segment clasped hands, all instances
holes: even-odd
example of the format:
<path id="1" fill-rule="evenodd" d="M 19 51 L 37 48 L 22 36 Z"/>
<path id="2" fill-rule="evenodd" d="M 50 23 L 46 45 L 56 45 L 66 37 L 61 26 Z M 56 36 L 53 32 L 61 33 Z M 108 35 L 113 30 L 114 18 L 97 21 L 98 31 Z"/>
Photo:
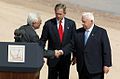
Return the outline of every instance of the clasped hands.
<path id="1" fill-rule="evenodd" d="M 58 58 L 64 54 L 62 50 L 55 50 L 55 54 L 54 54 L 56 58 Z"/>

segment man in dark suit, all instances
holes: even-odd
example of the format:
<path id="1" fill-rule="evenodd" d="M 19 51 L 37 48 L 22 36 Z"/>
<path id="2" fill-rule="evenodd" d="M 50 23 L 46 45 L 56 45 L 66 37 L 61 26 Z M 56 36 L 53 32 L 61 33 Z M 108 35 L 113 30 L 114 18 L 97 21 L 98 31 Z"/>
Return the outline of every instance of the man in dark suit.
<path id="1" fill-rule="evenodd" d="M 15 37 L 14 37 L 16 42 L 31 42 L 29 43 L 33 42 L 34 43 L 39 41 L 39 37 L 36 32 L 36 31 L 34 30 L 39 29 L 41 23 L 41 19 L 39 15 L 35 13 L 29 13 L 27 20 L 27 24 L 26 25 L 22 25 L 19 29 L 16 29 L 14 33 Z"/>
<path id="2" fill-rule="evenodd" d="M 39 43 L 39 37 L 36 32 L 36 31 L 34 30 L 39 29 L 40 25 L 41 25 L 41 21 L 42 21 L 39 15 L 40 14 L 34 13 L 29 13 L 27 20 L 27 25 L 25 25 L 21 26 L 18 30 L 17 28 L 14 33 L 15 37 L 13 38 L 15 38 L 15 42 L 19 42 L 34 43 Z M 54 51 L 48 50 L 44 51 L 45 50 L 41 48 L 43 47 L 41 47 L 39 48 L 45 52 L 43 52 L 45 58 L 46 57 L 54 57 Z M 57 50 L 56 52 L 56 57 L 57 55 Z"/>
<path id="3" fill-rule="evenodd" d="M 66 11 L 66 7 L 65 5 L 60 3 L 61 4 L 57 4 L 55 7 L 55 13 L 56 17 L 51 19 L 44 23 L 46 24 L 44 25 L 40 41 L 41 41 L 41 43 L 43 46 L 44 47 L 47 40 L 48 40 L 48 49 L 51 50 L 56 50 L 54 49 L 60 50 L 60 49 L 63 50 L 64 50 L 64 47 L 68 44 L 69 44 L 71 40 L 73 35 L 75 32 L 76 27 L 75 22 L 67 18 L 65 18 Z M 71 56 L 71 52 L 67 52 L 67 49 L 65 53 L 64 51 L 64 55 L 62 51 L 61 51 L 61 55 L 63 55 L 59 58 L 49 59 L 49 57 L 47 61 L 48 67 L 48 79 L 69 79 L 69 71 L 71 60 L 70 61 Z"/>
<path id="4" fill-rule="evenodd" d="M 36 32 L 36 31 L 34 30 L 39 29 L 41 23 L 41 19 L 39 15 L 40 14 L 34 13 L 30 13 L 28 16 L 27 21 L 27 25 L 24 25 L 20 27 L 20 28 L 15 30 L 14 35 L 15 33 L 15 37 L 13 38 L 15 38 L 15 42 L 19 42 L 34 43 L 39 43 L 39 37 Z M 44 57 L 48 58 L 52 58 L 51 59 L 55 57 L 58 58 L 60 54 L 59 53 L 56 49 L 55 51 L 53 50 L 54 51 L 50 50 L 45 50 L 40 46 L 41 51 L 40 54 L 41 52 L 44 56 Z M 35 74 L 36 78 L 34 79 L 39 79 L 39 71 Z"/>
<path id="5" fill-rule="evenodd" d="M 82 15 L 82 23 L 83 27 L 77 30 L 75 35 L 72 41 L 70 46 L 67 47 L 72 48 L 73 48 L 73 46 L 76 51 L 76 53 L 74 54 L 76 58 L 77 66 L 77 70 L 79 75 L 79 79 L 104 79 L 104 73 L 108 73 L 109 69 L 112 65 L 111 60 L 111 49 L 108 37 L 106 30 L 94 24 L 94 17 L 92 13 L 88 12 L 84 12 Z"/>

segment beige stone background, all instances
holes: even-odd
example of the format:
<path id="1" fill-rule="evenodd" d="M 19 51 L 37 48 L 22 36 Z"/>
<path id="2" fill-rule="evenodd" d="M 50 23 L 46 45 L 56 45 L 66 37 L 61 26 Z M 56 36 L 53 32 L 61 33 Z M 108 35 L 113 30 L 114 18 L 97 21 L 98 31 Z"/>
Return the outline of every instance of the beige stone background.
<path id="1" fill-rule="evenodd" d="M 65 3 L 67 6 L 67 12 L 66 17 L 68 17 L 76 21 L 77 28 L 80 28 L 81 24 L 80 18 L 81 16 L 81 12 L 88 11 L 89 11 L 93 12 L 95 16 L 96 24 L 99 25 L 107 30 L 110 39 L 112 50 L 112 57 L 113 65 L 110 71 L 105 77 L 105 79 L 119 79 L 120 77 L 120 51 L 119 53 L 120 49 L 120 16 L 116 16 L 108 13 L 102 12 L 95 10 L 87 8 L 81 7 L 77 5 L 70 4 L 66 2 L 63 2 L 66 0 L 61 0 L 59 1 L 55 0 L 0 0 L 0 42 L 13 42 L 14 40 L 14 35 L 13 33 L 15 29 L 20 27 L 21 25 L 26 24 L 26 19 L 29 12 L 38 12 L 41 16 L 42 20 L 42 24 L 39 30 L 37 30 L 37 32 L 39 35 L 40 37 L 42 29 L 44 22 L 50 18 L 53 18 L 54 16 L 54 8 L 55 4 L 61 1 L 61 2 Z M 43 68 L 40 72 L 40 79 L 47 79 L 47 66 L 45 61 Z M 70 73 L 70 79 L 78 79 L 77 73 L 76 70 L 76 66 L 71 66 Z M 45 60 L 46 62 L 46 59 Z"/>

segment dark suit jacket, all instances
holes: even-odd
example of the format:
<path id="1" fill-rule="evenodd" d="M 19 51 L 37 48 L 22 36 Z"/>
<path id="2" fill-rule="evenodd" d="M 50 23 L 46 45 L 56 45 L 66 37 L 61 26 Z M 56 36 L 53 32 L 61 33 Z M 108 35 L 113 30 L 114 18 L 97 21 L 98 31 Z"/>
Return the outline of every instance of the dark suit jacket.
<path id="1" fill-rule="evenodd" d="M 16 40 L 15 38 L 16 42 L 23 42 L 34 43 L 38 43 L 39 41 L 39 37 L 35 31 L 32 27 L 33 26 L 29 26 L 28 24 L 26 25 L 24 25 L 19 28 L 20 29 L 15 30 L 15 33 L 14 34 L 20 35 L 18 37 L 20 38 Z M 48 50 L 44 50 L 40 45 L 40 48 L 42 52 L 40 53 L 43 53 L 44 57 L 48 57 L 46 58 L 50 57 L 48 58 L 54 58 L 54 51 Z M 20 34 L 17 34 L 18 33 Z"/>
<path id="2" fill-rule="evenodd" d="M 89 73 L 99 73 L 103 71 L 103 66 L 108 66 L 109 68 L 112 64 L 111 63 L 111 49 L 109 41 L 106 30 L 95 25 L 94 25 L 93 29 L 91 33 L 85 46 L 84 45 L 84 32 L 85 32 L 84 28 L 82 28 L 78 29 L 76 35 L 75 33 L 74 41 L 71 42 L 74 47 L 76 51 L 76 54 L 75 54 L 77 58 L 77 70 L 80 72 L 83 66 L 83 62 L 84 62 L 87 68 Z"/>
<path id="3" fill-rule="evenodd" d="M 48 49 L 51 50 L 60 49 L 64 50 L 64 48 L 69 42 L 70 44 L 70 40 L 72 39 L 72 36 L 75 32 L 76 27 L 75 22 L 69 19 L 65 18 L 64 31 L 63 40 L 61 45 L 60 40 L 57 27 L 57 23 L 56 18 L 52 18 L 54 19 L 51 19 L 44 23 L 46 24 L 44 25 L 40 41 L 41 41 L 40 44 L 41 42 L 43 47 L 44 47 L 47 40 L 48 40 Z M 48 65 L 54 67 L 57 63 L 58 61 L 62 61 L 62 63 L 66 64 L 70 64 L 70 60 L 71 54 L 70 53 L 72 52 L 67 52 L 67 49 L 64 53 L 64 56 L 62 56 L 58 59 L 56 58 L 52 59 L 48 59 Z"/>
<path id="4" fill-rule="evenodd" d="M 17 35 L 19 39 L 17 39 L 15 39 L 17 43 L 18 42 L 31 42 L 29 43 L 34 42 L 38 42 L 39 41 L 39 37 L 35 31 L 32 27 L 33 26 L 31 26 L 29 24 L 21 26 L 19 29 L 16 29 L 14 35 L 15 33 L 16 37 L 17 38 Z"/>

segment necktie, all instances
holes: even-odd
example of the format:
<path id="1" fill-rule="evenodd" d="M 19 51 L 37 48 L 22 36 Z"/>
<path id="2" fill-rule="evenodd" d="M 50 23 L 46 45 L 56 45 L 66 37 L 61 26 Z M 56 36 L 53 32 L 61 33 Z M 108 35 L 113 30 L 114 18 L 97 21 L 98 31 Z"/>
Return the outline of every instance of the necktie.
<path id="1" fill-rule="evenodd" d="M 86 30 L 84 36 L 85 37 L 84 44 L 86 45 L 89 35 L 87 34 L 89 34 L 89 30 Z"/>
<path id="2" fill-rule="evenodd" d="M 59 31 L 60 42 L 62 43 L 63 34 L 63 30 L 62 21 L 60 21 L 59 24 L 58 33 Z"/>

